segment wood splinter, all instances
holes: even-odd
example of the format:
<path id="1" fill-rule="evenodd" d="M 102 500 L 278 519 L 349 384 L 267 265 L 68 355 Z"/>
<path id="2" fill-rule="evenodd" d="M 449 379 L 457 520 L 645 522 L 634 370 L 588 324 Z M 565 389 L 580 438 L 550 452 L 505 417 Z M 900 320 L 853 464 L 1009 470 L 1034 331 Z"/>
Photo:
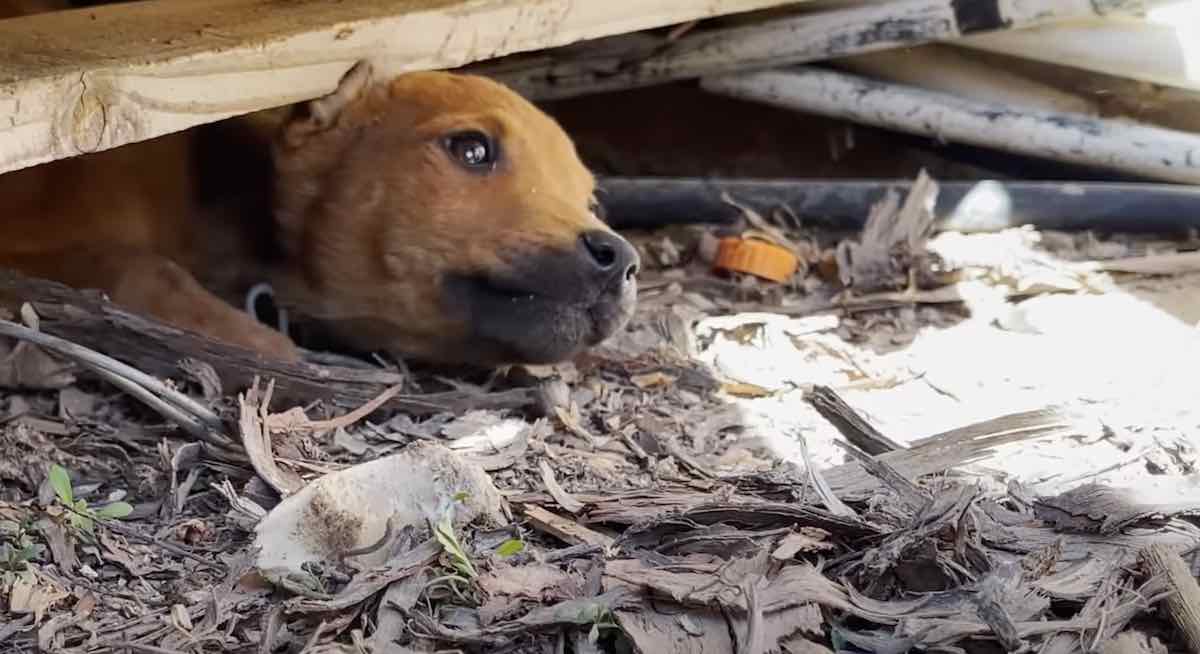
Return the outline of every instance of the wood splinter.
<path id="1" fill-rule="evenodd" d="M 1164 575 L 1168 593 L 1160 605 L 1164 613 L 1179 632 L 1180 638 L 1190 652 L 1200 654 L 1200 585 L 1192 575 L 1188 565 L 1178 553 L 1167 545 L 1156 543 L 1145 548 L 1140 555 L 1148 575 Z"/>

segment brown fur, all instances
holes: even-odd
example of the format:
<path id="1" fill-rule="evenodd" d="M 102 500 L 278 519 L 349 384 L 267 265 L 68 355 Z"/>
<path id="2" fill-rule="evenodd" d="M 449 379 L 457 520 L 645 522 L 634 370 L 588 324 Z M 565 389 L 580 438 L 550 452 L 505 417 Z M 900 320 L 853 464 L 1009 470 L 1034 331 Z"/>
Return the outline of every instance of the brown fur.
<path id="1" fill-rule="evenodd" d="M 183 327 L 273 356 L 294 360 L 299 352 L 291 339 L 261 324 L 234 306 L 251 283 L 270 281 L 280 303 L 299 316 L 312 319 L 351 347 L 386 350 L 431 361 L 489 364 L 559 361 L 597 343 L 624 324 L 632 310 L 637 253 L 603 224 L 592 212 L 593 178 L 558 124 L 512 91 L 480 77 L 423 71 L 373 83 L 368 66 L 361 64 L 349 72 L 333 94 L 285 111 L 270 111 L 144 142 L 0 175 L 0 265 L 75 286 L 104 290 L 119 304 Z M 499 144 L 500 158 L 489 173 L 468 169 L 451 154 L 446 136 L 478 129 Z"/>

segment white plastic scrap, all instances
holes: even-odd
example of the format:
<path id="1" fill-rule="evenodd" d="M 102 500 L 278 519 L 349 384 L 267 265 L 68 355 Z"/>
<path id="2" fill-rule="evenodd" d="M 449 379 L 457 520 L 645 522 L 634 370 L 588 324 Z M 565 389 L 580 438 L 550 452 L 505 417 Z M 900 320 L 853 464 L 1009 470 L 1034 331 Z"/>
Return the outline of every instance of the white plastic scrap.
<path id="1" fill-rule="evenodd" d="M 310 562 L 330 562 L 351 551 L 370 547 L 384 537 L 389 519 L 393 520 L 393 535 L 411 525 L 423 531 L 439 520 L 453 503 L 454 526 L 460 526 L 481 517 L 496 525 L 505 523 L 500 494 L 481 467 L 470 463 L 440 444 L 419 441 L 396 454 L 319 477 L 279 503 L 257 524 L 255 544 L 259 550 L 256 565 L 263 576 L 274 581 L 292 574 L 303 574 L 301 566 Z M 355 558 L 355 562 L 368 567 L 386 562 L 390 548 L 385 547 Z"/>

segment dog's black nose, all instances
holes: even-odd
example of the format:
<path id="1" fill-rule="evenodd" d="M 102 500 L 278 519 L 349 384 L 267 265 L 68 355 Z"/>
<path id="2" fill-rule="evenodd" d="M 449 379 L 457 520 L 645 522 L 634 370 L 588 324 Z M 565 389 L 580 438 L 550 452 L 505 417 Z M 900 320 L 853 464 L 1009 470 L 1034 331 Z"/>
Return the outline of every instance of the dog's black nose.
<path id="1" fill-rule="evenodd" d="M 581 234 L 580 241 L 584 254 L 597 273 L 604 275 L 621 275 L 621 279 L 626 282 L 633 280 L 639 270 L 640 258 L 636 248 L 626 240 L 618 235 L 607 231 L 595 230 Z"/>

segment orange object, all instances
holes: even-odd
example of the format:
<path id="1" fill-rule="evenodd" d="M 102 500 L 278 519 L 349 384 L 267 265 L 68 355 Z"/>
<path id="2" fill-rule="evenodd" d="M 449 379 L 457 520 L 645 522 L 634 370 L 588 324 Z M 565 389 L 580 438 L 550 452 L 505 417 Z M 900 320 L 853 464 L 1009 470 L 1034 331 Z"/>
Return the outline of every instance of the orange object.
<path id="1" fill-rule="evenodd" d="M 714 265 L 717 269 L 749 274 L 776 282 L 786 282 L 797 270 L 799 262 L 796 256 L 789 250 L 773 243 L 757 239 L 741 237 L 727 237 L 720 240 Z"/>

